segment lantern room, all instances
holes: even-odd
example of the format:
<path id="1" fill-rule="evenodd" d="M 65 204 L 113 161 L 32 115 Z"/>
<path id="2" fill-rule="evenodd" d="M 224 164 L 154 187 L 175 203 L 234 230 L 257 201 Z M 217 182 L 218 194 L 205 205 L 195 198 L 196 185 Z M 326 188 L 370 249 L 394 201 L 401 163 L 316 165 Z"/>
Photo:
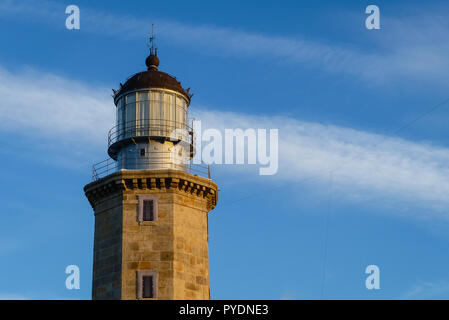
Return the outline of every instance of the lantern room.
<path id="1" fill-rule="evenodd" d="M 144 169 L 177 169 L 184 170 L 185 164 L 193 155 L 193 133 L 188 124 L 188 108 L 191 96 L 189 89 L 185 90 L 175 78 L 168 74 L 158 70 L 159 60 L 157 56 L 157 52 L 152 50 L 146 61 L 148 70 L 134 75 L 127 80 L 125 84 L 120 84 L 119 90 L 114 90 L 114 102 L 116 106 L 116 126 L 111 129 L 108 136 L 108 153 L 112 159 L 116 160 L 119 168 L 135 170 Z"/>

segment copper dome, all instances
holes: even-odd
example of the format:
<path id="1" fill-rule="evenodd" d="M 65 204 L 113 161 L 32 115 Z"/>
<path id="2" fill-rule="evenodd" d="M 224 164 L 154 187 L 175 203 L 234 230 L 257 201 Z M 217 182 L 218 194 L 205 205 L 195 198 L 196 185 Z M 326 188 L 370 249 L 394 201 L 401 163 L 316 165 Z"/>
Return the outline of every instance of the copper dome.
<path id="1" fill-rule="evenodd" d="M 151 54 L 147 57 L 146 62 L 148 69 L 149 70 L 137 73 L 130 77 L 124 84 L 120 84 L 120 90 L 113 90 L 115 103 L 119 96 L 126 92 L 142 89 L 155 88 L 169 89 L 177 92 L 185 96 L 189 103 L 192 96 L 190 92 L 190 88 L 184 89 L 179 81 L 174 77 L 164 72 L 158 70 L 159 58 L 155 54 Z"/>

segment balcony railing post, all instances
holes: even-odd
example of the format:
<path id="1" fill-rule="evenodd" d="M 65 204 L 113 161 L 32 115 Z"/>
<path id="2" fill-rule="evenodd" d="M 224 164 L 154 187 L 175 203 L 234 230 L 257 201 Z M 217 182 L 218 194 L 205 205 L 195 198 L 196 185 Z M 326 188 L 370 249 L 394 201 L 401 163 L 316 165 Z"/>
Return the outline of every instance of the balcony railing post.
<path id="1" fill-rule="evenodd" d="M 132 170 L 136 169 L 149 170 L 154 170 L 160 168 L 171 168 L 177 170 L 185 170 L 193 174 L 202 176 L 211 179 L 211 174 L 210 165 L 202 164 L 194 164 L 191 160 L 190 162 L 180 165 L 172 160 L 168 155 L 171 155 L 171 152 L 158 152 L 149 157 L 145 157 L 143 158 L 138 156 L 132 157 L 126 156 L 122 161 L 122 168 Z M 95 181 L 120 169 L 119 163 L 111 159 L 108 159 L 92 165 L 92 180 Z"/>

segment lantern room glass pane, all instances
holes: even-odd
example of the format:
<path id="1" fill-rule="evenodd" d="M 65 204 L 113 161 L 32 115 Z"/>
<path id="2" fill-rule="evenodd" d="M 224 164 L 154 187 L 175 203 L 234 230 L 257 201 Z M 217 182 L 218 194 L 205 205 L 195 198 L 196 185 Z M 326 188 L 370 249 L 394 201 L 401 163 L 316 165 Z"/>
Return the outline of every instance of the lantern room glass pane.
<path id="1" fill-rule="evenodd" d="M 125 115 L 125 137 L 130 137 L 135 135 L 136 133 L 136 93 L 132 93 L 126 96 Z"/>
<path id="2" fill-rule="evenodd" d="M 120 125 L 122 123 L 123 119 L 123 100 L 122 98 L 118 100 L 117 105 L 117 123 L 115 124 Z"/>
<path id="3" fill-rule="evenodd" d="M 124 128 L 124 99 L 122 98 L 120 98 L 117 104 L 117 137 L 118 139 L 122 139 L 123 138 Z"/>
<path id="4" fill-rule="evenodd" d="M 171 93 L 164 93 L 164 119 L 163 126 L 166 130 L 170 130 L 171 132 L 171 129 L 174 125 L 175 116 L 174 115 L 174 106 L 175 108 L 174 99 L 174 95 Z"/>
<path id="5" fill-rule="evenodd" d="M 137 92 L 137 101 L 144 101 L 148 100 L 148 91 L 141 91 Z"/>
<path id="6" fill-rule="evenodd" d="M 151 91 L 150 92 L 150 104 L 149 121 L 150 131 L 152 135 L 157 135 L 159 134 L 160 120 L 162 117 L 161 111 L 162 109 L 161 92 L 153 90 Z"/>
<path id="7" fill-rule="evenodd" d="M 126 98 L 126 104 L 132 103 L 136 102 L 136 93 L 131 93 L 127 95 Z"/>
<path id="8" fill-rule="evenodd" d="M 176 114 L 177 127 L 180 128 L 185 129 L 186 125 L 186 119 L 185 115 L 186 109 L 186 103 L 184 99 L 178 96 L 176 98 L 176 104 L 177 116 Z"/>
<path id="9" fill-rule="evenodd" d="M 148 123 L 147 123 L 149 116 L 148 91 L 144 91 L 146 92 L 137 92 L 136 95 L 136 120 L 137 130 L 136 134 L 137 136 L 142 135 L 147 135 L 148 133 Z"/>

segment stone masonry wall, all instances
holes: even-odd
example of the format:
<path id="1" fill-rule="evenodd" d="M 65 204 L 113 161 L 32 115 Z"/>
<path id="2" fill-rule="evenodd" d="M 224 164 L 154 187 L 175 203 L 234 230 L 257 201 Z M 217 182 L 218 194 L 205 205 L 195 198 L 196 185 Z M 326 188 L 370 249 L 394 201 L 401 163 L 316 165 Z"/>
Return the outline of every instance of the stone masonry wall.
<path id="1" fill-rule="evenodd" d="M 93 276 L 93 299 L 137 299 L 137 270 L 151 270 L 157 272 L 157 299 L 209 299 L 208 232 L 208 212 L 215 206 L 217 199 L 217 186 L 212 181 L 183 172 L 167 170 L 151 171 L 139 171 L 135 170 L 116 173 L 85 186 L 86 194 L 95 211 L 94 269 Z M 158 197 L 158 206 L 157 221 L 138 222 L 138 195 L 152 194 Z"/>
<path id="2" fill-rule="evenodd" d="M 94 208 L 95 212 L 94 256 L 93 267 L 93 276 L 92 295 L 93 299 L 121 299 L 121 290 L 122 236 L 122 197 L 121 193 L 116 193 L 115 195 L 107 197 L 97 203 Z"/>
<path id="3" fill-rule="evenodd" d="M 174 198 L 174 267 L 175 271 L 174 278 L 174 299 L 209 299 L 209 282 L 208 247 L 208 213 L 206 200 L 200 197 L 187 193 L 177 193 Z"/>
<path id="4" fill-rule="evenodd" d="M 137 291 L 136 285 L 137 273 L 138 270 L 153 270 L 157 271 L 157 299 L 173 299 L 173 199 L 172 192 L 162 191 L 155 191 L 151 192 L 137 189 L 125 191 L 123 205 L 123 240 L 122 299 L 136 299 Z M 151 194 L 158 196 L 158 217 L 157 221 L 150 221 L 138 222 L 138 195 Z"/>
<path id="5" fill-rule="evenodd" d="M 175 189 L 147 191 L 137 189 L 124 192 L 123 209 L 124 214 L 123 225 L 123 244 L 122 299 L 136 299 L 136 274 L 138 270 L 156 270 L 158 275 L 158 299 L 209 299 L 207 213 L 206 200 L 190 194 L 185 195 L 180 191 Z M 158 196 L 158 220 L 151 222 L 138 222 L 138 195 L 150 194 Z"/>

